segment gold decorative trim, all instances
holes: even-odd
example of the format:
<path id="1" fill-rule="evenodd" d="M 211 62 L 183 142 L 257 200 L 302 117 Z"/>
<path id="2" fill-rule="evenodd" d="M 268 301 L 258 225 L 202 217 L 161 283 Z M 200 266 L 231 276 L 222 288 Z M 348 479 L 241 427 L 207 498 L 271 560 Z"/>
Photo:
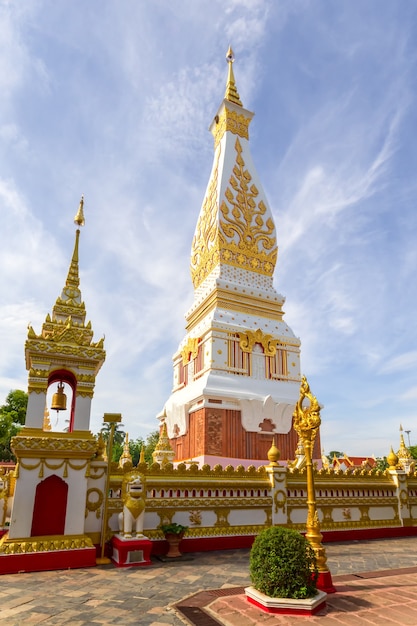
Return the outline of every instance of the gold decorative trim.
<path id="1" fill-rule="evenodd" d="M 18 459 L 39 457 L 48 458 L 82 458 L 89 459 L 93 457 L 97 449 L 97 442 L 94 437 L 88 438 L 79 438 L 71 437 L 69 433 L 55 433 L 48 435 L 45 431 L 44 436 L 17 435 L 11 439 L 11 446 L 15 454 Z M 65 435 L 65 439 L 64 437 L 58 435 Z"/>
<path id="2" fill-rule="evenodd" d="M 31 377 L 46 379 L 48 379 L 49 374 L 49 370 L 47 369 L 39 369 L 32 367 L 31 367 L 28 374 L 30 378 Z"/>
<path id="3" fill-rule="evenodd" d="M 223 497 L 181 498 L 151 498 L 147 494 L 147 502 L 146 511 L 158 511 L 167 508 L 175 508 L 176 510 L 203 509 L 213 510 L 225 507 L 235 510 L 237 509 L 260 508 L 273 505 L 271 496 L 267 497 L 252 497 L 248 498 L 240 496 L 230 497 Z"/>
<path id="4" fill-rule="evenodd" d="M 235 144 L 236 154 L 236 161 L 222 201 L 218 198 L 217 184 L 220 154 L 220 145 L 217 150 L 215 164 L 209 186 L 199 218 L 192 246 L 191 263 L 191 271 L 194 287 L 197 288 L 218 264 L 222 263 L 272 277 L 277 259 L 277 249 L 274 223 L 271 215 L 262 199 L 258 200 L 259 191 L 253 183 L 251 174 L 245 167 L 245 163 L 242 157 L 242 147 L 238 137 Z"/>
<path id="5" fill-rule="evenodd" d="M 277 249 L 274 223 L 271 215 L 267 216 L 268 210 L 263 200 L 257 201 L 259 192 L 254 183 L 250 184 L 252 179 L 250 172 L 245 167 L 245 163 L 242 156 L 242 147 L 237 137 L 235 144 L 235 149 L 237 154 L 234 168 L 225 192 L 226 201 L 222 201 L 220 205 L 220 225 L 219 238 L 221 258 L 226 264 L 271 276 L 275 267 L 277 256 Z"/>
<path id="6" fill-rule="evenodd" d="M 251 353 L 255 344 L 260 343 L 263 347 L 265 356 L 275 356 L 278 348 L 285 350 L 284 344 L 282 344 L 280 339 L 274 339 L 272 335 L 263 333 L 259 327 L 256 331 L 238 332 L 239 340 L 239 345 L 243 352 Z"/>
<path id="7" fill-rule="evenodd" d="M 46 394 L 48 388 L 48 384 L 47 380 L 41 381 L 42 380 L 36 381 L 29 380 L 28 385 L 28 392 L 29 394 L 33 392 L 37 394 L 45 393 Z"/>
<path id="8" fill-rule="evenodd" d="M 96 518 L 99 519 L 101 518 L 101 512 L 100 510 L 104 500 L 104 496 L 103 491 L 97 488 L 88 488 L 86 496 L 86 506 L 85 517 L 87 517 L 89 512 L 96 512 Z M 96 499 L 90 499 L 93 494 L 96 496 Z"/>
<path id="9" fill-rule="evenodd" d="M 195 233 L 192 244 L 191 255 L 191 274 L 194 288 L 197 288 L 210 273 L 219 261 L 219 252 L 217 248 L 218 234 L 217 211 L 217 191 L 218 173 L 221 150 L 219 146 L 216 154 L 214 167 L 209 185 L 198 220 Z"/>
<path id="10" fill-rule="evenodd" d="M 352 530 L 356 529 L 383 528 L 394 528 L 401 527 L 401 523 L 398 517 L 393 519 L 367 520 L 365 524 L 363 520 L 353 521 L 351 520 L 340 522 L 325 523 L 328 521 L 323 519 L 321 526 L 322 531 Z M 302 532 L 305 530 L 305 524 L 301 523 L 294 523 L 290 522 L 288 526 Z"/>
<path id="11" fill-rule="evenodd" d="M 189 361 L 197 357 L 200 338 L 193 338 L 189 337 L 187 342 L 185 346 L 181 349 L 182 362 L 185 366 Z"/>
<path id="12" fill-rule="evenodd" d="M 245 139 L 249 140 L 249 126 L 252 117 L 251 113 L 249 118 L 246 113 L 239 113 L 233 110 L 226 105 L 225 106 L 220 114 L 216 119 L 211 131 L 214 138 L 214 146 L 216 149 L 226 131 L 228 131 Z"/>
<path id="13" fill-rule="evenodd" d="M 21 459 L 18 467 L 30 471 L 40 468 L 38 476 L 40 478 L 44 478 L 44 468 L 46 468 L 54 471 L 54 472 L 62 468 L 64 468 L 62 476 L 64 478 L 68 477 L 68 467 L 73 470 L 77 471 L 86 469 L 86 477 L 90 476 L 89 475 L 89 460 L 86 461 L 80 465 L 73 464 L 69 459 L 65 459 L 58 463 L 54 464 L 49 462 L 46 459 L 42 458 L 37 462 L 32 464 L 23 462 Z"/>
<path id="14" fill-rule="evenodd" d="M 87 535 L 45 536 L 26 538 L 21 538 L 9 539 L 7 534 L 0 541 L 0 554 L 23 554 L 69 550 L 75 550 L 89 548 L 94 548 L 93 544 L 91 540 Z"/>
<path id="15" fill-rule="evenodd" d="M 207 527 L 197 527 L 189 528 L 186 532 L 185 539 L 190 538 L 229 537 L 240 536 L 250 536 L 259 534 L 263 530 L 268 527 L 265 523 L 258 525 L 250 525 Z M 146 536 L 154 540 L 163 539 L 164 536 L 161 530 L 157 529 L 155 530 L 145 529 Z"/>
<path id="16" fill-rule="evenodd" d="M 33 351 L 35 354 L 39 352 L 43 354 L 54 355 L 61 354 L 67 356 L 74 356 L 80 359 L 95 359 L 101 363 L 105 361 L 105 351 L 98 345 L 100 342 L 97 343 L 97 348 L 93 343 L 91 346 L 81 345 L 75 345 L 63 343 L 59 343 L 38 339 L 36 340 L 27 340 L 25 348 L 27 353 L 33 358 Z"/>

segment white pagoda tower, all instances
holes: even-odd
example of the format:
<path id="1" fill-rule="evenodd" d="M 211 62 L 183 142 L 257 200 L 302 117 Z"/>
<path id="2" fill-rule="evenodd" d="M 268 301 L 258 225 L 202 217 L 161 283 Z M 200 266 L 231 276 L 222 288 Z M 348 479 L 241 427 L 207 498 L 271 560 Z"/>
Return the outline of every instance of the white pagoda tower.
<path id="1" fill-rule="evenodd" d="M 274 220 L 249 150 L 249 125 L 254 114 L 243 107 L 235 83 L 233 68 L 233 53 L 230 47 L 227 54 L 228 74 L 225 96 L 210 128 L 214 141 L 214 162 L 198 220 L 191 251 L 191 272 L 194 288 L 194 301 L 186 316 L 186 335 L 173 358 L 174 384 L 172 393 L 159 417 L 166 426 L 176 461 L 194 460 L 202 464 L 249 464 L 254 461 L 265 462 L 273 437 L 283 459 L 294 458 L 298 438 L 292 427 L 292 415 L 299 393 L 300 379 L 300 342 L 284 320 L 284 298 L 273 287 L 273 275 L 277 258 L 277 246 Z"/>

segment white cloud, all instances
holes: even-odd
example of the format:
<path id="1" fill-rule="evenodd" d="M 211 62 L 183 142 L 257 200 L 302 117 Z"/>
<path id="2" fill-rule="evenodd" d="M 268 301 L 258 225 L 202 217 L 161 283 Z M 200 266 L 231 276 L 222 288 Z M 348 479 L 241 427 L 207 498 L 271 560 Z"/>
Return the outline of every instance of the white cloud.
<path id="1" fill-rule="evenodd" d="M 380 369 L 380 372 L 385 374 L 390 373 L 405 371 L 415 371 L 417 363 L 417 350 L 412 350 L 412 351 L 402 354 L 396 357 L 390 359 L 385 362 Z"/>

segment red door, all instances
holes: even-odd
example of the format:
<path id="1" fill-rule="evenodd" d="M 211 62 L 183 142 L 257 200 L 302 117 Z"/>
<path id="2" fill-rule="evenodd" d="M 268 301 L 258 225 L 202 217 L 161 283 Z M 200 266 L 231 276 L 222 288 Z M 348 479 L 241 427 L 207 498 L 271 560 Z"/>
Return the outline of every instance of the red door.
<path id="1" fill-rule="evenodd" d="M 65 528 L 66 511 L 67 505 L 68 487 L 67 483 L 57 476 L 52 475 L 38 484 L 36 490 L 32 522 L 31 536 L 58 535 L 63 535 Z"/>

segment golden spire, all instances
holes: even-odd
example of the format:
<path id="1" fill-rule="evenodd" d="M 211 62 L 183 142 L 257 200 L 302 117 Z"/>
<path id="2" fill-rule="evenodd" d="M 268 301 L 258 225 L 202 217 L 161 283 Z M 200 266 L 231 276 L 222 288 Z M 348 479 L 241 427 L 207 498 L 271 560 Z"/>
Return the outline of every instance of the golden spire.
<path id="1" fill-rule="evenodd" d="M 79 226 L 84 226 L 85 224 L 85 220 L 83 211 L 84 201 L 84 197 L 82 194 L 81 198 L 77 213 L 74 219 L 74 223 L 78 225 Z"/>
<path id="2" fill-rule="evenodd" d="M 175 456 L 175 452 L 173 451 L 171 447 L 167 430 L 167 425 L 164 421 L 160 434 L 159 439 L 152 454 L 153 461 L 160 464 L 160 465 L 164 465 L 169 462 L 173 463 L 172 462 Z"/>
<path id="3" fill-rule="evenodd" d="M 239 106 L 243 106 L 239 95 L 236 87 L 234 75 L 233 70 L 234 54 L 232 48 L 229 46 L 226 57 L 227 62 L 229 67 L 228 72 L 228 76 L 225 95 L 225 99 Z"/>
<path id="4" fill-rule="evenodd" d="M 402 425 L 400 425 L 400 447 L 397 453 L 397 458 L 398 458 L 397 462 L 401 467 L 404 471 L 409 471 L 410 467 L 414 465 L 413 458 L 409 450 L 405 444 Z"/>
<path id="5" fill-rule="evenodd" d="M 390 452 L 387 457 L 387 461 L 389 465 L 389 469 L 394 470 L 392 469 L 397 469 L 398 461 L 399 461 L 398 457 L 395 453 L 392 446 L 391 447 Z"/>
<path id="6" fill-rule="evenodd" d="M 270 461 L 269 466 L 279 466 L 278 459 L 279 461 L 280 456 L 280 452 L 275 443 L 275 438 L 274 436 L 272 443 L 272 444 L 267 454 L 268 460 Z"/>
<path id="7" fill-rule="evenodd" d="M 167 427 L 166 422 L 164 422 L 162 428 L 158 441 L 155 447 L 155 450 L 160 451 L 172 450 L 169 439 L 167 431 Z"/>
<path id="8" fill-rule="evenodd" d="M 133 466 L 132 456 L 131 455 L 129 445 L 129 436 L 126 432 L 124 445 L 122 454 L 119 460 L 119 467 L 121 468 L 128 464 L 131 466 Z"/>
<path id="9" fill-rule="evenodd" d="M 65 285 L 62 291 L 61 295 L 58 299 L 56 304 L 62 307 L 62 305 L 68 305 L 79 308 L 84 309 L 84 304 L 81 299 L 81 293 L 79 287 L 80 282 L 79 275 L 79 257 L 78 253 L 79 247 L 80 228 L 76 228 L 76 234 L 74 248 L 67 276 Z M 82 195 L 77 213 L 73 222 L 79 226 L 83 226 L 85 222 L 83 209 L 84 203 L 84 198 Z"/>

